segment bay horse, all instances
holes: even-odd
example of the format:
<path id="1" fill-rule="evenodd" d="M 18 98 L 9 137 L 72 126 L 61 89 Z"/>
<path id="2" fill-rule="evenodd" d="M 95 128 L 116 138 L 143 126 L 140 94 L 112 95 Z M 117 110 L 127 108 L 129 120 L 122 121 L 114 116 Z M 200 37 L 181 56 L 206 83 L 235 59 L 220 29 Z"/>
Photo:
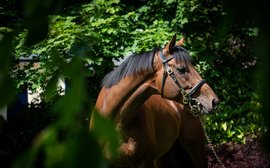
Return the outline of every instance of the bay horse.
<path id="1" fill-rule="evenodd" d="M 163 48 L 157 48 L 141 54 L 134 54 L 127 58 L 122 64 L 105 76 L 102 83 L 102 88 L 98 96 L 95 107 L 96 111 L 104 117 L 112 119 L 120 130 L 122 135 L 119 159 L 110 164 L 114 167 L 144 167 L 148 168 L 153 167 L 161 167 L 165 163 L 162 157 L 173 145 L 178 140 L 190 155 L 196 167 L 207 167 L 207 163 L 204 155 L 204 135 L 200 124 L 198 118 L 194 117 L 203 114 L 212 113 L 217 105 L 218 99 L 215 93 L 194 68 L 191 63 L 189 53 L 182 47 L 183 39 L 176 43 L 176 35 L 174 35 L 171 41 Z M 95 127 L 94 112 L 90 121 L 90 130 Z"/>

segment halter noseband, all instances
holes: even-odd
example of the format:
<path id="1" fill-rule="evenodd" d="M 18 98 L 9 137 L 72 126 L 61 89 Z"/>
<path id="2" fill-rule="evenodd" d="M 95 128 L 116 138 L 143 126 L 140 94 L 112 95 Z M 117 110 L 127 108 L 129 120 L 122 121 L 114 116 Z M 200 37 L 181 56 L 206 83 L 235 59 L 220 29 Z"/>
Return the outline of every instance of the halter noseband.
<path id="1" fill-rule="evenodd" d="M 169 61 L 175 58 L 173 57 L 175 56 L 169 57 L 171 58 L 166 59 L 162 49 L 160 51 L 160 56 L 163 64 L 164 70 L 162 82 L 161 96 L 163 97 L 164 89 L 165 84 L 167 76 L 169 75 L 173 80 L 179 88 L 181 93 L 183 97 L 183 104 L 191 106 L 190 107 L 190 111 L 193 115 L 194 116 L 198 116 L 200 111 L 201 111 L 200 106 L 200 104 L 197 99 L 192 97 L 193 95 L 202 85 L 206 83 L 207 82 L 203 79 L 201 80 L 187 93 L 183 86 L 180 84 L 176 77 L 174 72 L 170 66 L 168 64 Z M 183 50 L 186 51 L 184 48 L 176 46 L 178 48 Z"/>

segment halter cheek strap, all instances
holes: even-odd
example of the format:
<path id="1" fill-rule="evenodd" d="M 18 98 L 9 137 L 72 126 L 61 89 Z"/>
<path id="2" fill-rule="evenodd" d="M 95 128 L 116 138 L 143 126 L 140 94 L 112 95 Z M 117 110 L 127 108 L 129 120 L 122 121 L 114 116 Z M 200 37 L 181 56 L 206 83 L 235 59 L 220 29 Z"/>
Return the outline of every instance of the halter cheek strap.
<path id="1" fill-rule="evenodd" d="M 165 57 L 162 53 L 161 55 L 162 61 L 164 68 L 162 83 L 161 96 L 163 97 L 165 83 L 168 76 L 169 73 L 169 75 L 180 89 L 181 92 L 185 91 L 184 89 L 178 81 L 172 69 L 168 64 L 169 61 L 175 58 L 174 57 L 174 56 L 171 57 L 167 59 Z"/>
<path id="2" fill-rule="evenodd" d="M 190 91 L 188 94 L 185 89 L 183 87 L 179 82 L 176 77 L 174 72 L 170 66 L 168 64 L 169 61 L 175 58 L 173 56 L 169 58 L 167 60 L 164 54 L 162 48 L 160 51 L 160 57 L 161 57 L 164 69 L 162 83 L 161 94 L 162 98 L 164 94 L 164 89 L 167 77 L 168 77 L 168 75 L 172 78 L 175 83 L 179 88 L 183 98 L 183 104 L 191 106 L 190 107 L 190 109 L 191 113 L 195 116 L 199 116 L 200 106 L 197 99 L 193 98 L 194 93 L 204 84 L 207 82 L 203 79 L 198 82 Z"/>

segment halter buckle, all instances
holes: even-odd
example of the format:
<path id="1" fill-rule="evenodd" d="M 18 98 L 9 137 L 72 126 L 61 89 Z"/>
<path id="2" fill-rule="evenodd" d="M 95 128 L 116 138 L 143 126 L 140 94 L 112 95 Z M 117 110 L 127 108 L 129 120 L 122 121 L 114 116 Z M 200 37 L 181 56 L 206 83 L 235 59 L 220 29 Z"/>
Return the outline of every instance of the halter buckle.
<path id="1" fill-rule="evenodd" d="M 180 90 L 180 91 L 183 97 L 187 97 L 187 92 L 183 89 Z"/>
<path id="2" fill-rule="evenodd" d="M 189 102 L 189 98 L 188 98 L 184 96 L 183 97 L 183 104 L 187 105 Z"/>
<path id="3" fill-rule="evenodd" d="M 167 69 L 166 70 L 169 75 L 173 73 L 173 71 L 171 67 L 167 67 Z"/>

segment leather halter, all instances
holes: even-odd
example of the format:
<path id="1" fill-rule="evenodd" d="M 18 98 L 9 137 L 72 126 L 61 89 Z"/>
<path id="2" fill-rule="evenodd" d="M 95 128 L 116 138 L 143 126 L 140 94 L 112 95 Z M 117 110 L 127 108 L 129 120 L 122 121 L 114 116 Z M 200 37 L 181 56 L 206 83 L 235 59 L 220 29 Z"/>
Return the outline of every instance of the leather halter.
<path id="1" fill-rule="evenodd" d="M 202 85 L 206 83 L 207 82 L 203 79 L 201 80 L 187 93 L 183 86 L 180 84 L 176 77 L 174 72 L 170 66 L 168 64 L 169 61 L 175 58 L 172 55 L 171 57 L 166 59 L 165 55 L 163 53 L 163 49 L 161 49 L 160 52 L 160 56 L 163 64 L 164 70 L 162 82 L 161 95 L 163 97 L 165 82 L 166 84 L 166 79 L 168 76 L 169 75 L 173 80 L 177 86 L 178 86 L 183 97 L 183 104 L 191 106 L 190 107 L 190 111 L 194 116 L 198 116 L 200 111 L 201 111 L 199 101 L 195 98 L 193 97 L 194 93 L 196 93 L 198 89 L 202 87 Z M 185 49 L 181 47 L 176 47 L 185 51 L 186 51 Z"/>

